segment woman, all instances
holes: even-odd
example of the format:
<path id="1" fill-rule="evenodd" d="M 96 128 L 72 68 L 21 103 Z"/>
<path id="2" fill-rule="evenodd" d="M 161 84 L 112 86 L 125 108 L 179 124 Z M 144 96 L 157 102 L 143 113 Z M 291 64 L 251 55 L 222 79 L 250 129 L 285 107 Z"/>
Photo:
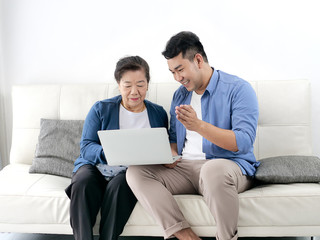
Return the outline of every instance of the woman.
<path id="1" fill-rule="evenodd" d="M 81 149 L 79 158 L 76 160 L 71 183 L 66 192 L 71 200 L 70 211 L 70 220 L 74 235 L 75 240 L 88 240 L 93 239 L 93 233 L 92 229 L 95 223 L 98 212 L 101 211 L 101 218 L 99 231 L 101 240 L 116 240 L 121 233 L 136 203 L 136 199 L 127 184 L 125 176 L 126 167 L 120 166 L 112 167 L 107 165 L 108 160 L 108 156 L 105 156 L 97 134 L 97 130 L 104 130 L 132 128 L 168 127 L 168 119 L 165 110 L 160 106 L 145 100 L 146 95 L 150 78 L 149 71 L 149 67 L 146 61 L 138 56 L 131 56 L 120 59 L 117 64 L 114 75 L 119 87 L 121 95 L 95 103 L 87 115 L 84 125 L 80 145 Z"/>

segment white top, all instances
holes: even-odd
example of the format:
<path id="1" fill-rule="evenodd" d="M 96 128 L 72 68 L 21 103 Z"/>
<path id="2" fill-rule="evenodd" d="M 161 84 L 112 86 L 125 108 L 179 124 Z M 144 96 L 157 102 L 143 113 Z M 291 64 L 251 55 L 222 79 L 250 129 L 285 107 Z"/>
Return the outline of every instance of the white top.
<path id="1" fill-rule="evenodd" d="M 142 128 L 151 128 L 148 116 L 147 110 L 145 107 L 145 110 L 141 112 L 138 113 L 129 111 L 120 104 L 119 124 L 121 130 L 122 129 Z"/>
<path id="2" fill-rule="evenodd" d="M 192 160 L 202 160 L 206 159 L 205 153 L 203 153 L 202 149 L 203 141 L 203 137 L 199 134 L 197 132 L 193 131 L 186 130 L 186 138 L 184 147 L 182 153 L 183 159 Z M 201 101 L 201 99 L 202 95 L 198 95 L 194 90 L 193 92 L 190 104 L 195 111 L 196 111 L 197 117 L 201 120 L 202 120 Z"/>

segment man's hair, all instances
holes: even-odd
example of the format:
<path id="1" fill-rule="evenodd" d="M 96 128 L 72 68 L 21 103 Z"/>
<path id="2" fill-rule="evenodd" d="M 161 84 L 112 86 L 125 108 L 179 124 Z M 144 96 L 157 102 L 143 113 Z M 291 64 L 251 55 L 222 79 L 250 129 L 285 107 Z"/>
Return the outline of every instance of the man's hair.
<path id="1" fill-rule="evenodd" d="M 167 42 L 166 47 L 162 54 L 166 59 L 170 59 L 175 57 L 181 53 L 182 53 L 182 57 L 188 59 L 189 61 L 193 61 L 194 57 L 197 53 L 201 54 L 205 62 L 208 62 L 208 60 L 202 44 L 199 39 L 199 37 L 195 34 L 191 32 L 185 31 L 183 31 L 171 37 L 169 41 Z"/>
<path id="2" fill-rule="evenodd" d="M 148 64 L 144 59 L 139 56 L 130 56 L 122 58 L 117 62 L 115 71 L 114 72 L 114 76 L 117 82 L 119 83 L 124 73 L 128 72 L 126 71 L 131 71 L 144 70 L 147 81 L 149 84 L 150 78 L 149 66 Z"/>

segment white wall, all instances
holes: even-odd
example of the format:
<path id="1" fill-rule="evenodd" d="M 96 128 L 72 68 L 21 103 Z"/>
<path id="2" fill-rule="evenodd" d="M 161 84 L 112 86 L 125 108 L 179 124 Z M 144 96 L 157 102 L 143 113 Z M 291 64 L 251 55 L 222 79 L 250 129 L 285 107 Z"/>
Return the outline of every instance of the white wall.
<path id="1" fill-rule="evenodd" d="M 163 0 L 159 1 L 139 0 L 106 1 L 98 0 L 3 0 L 3 11 L 4 77 L 7 84 L 49 83 L 72 82 L 72 83 L 113 81 L 113 73 L 116 61 L 125 55 L 133 54 L 142 56 L 149 62 L 153 81 L 174 81 L 167 69 L 166 61 L 161 54 L 167 40 L 174 34 L 182 30 L 193 30 L 200 38 L 204 46 L 211 64 L 216 68 L 249 80 L 307 79 L 311 81 L 313 93 L 313 126 L 314 153 L 320 157 L 320 140 L 318 123 L 320 122 L 320 72 L 320 39 L 318 6 L 317 1 L 305 0 L 296 1 L 292 0 L 233 0 L 225 1 L 209 0 L 187 1 Z M 6 108 L 6 117 L 10 125 L 10 109 Z M 7 92 L 6 105 L 11 104 Z M 10 142 L 10 133 L 7 138 Z"/>
<path id="2" fill-rule="evenodd" d="M 4 162 L 8 155 L 7 139 L 6 134 L 6 129 L 5 110 L 5 92 L 6 94 L 5 87 L 6 85 L 4 79 L 3 55 L 2 32 L 2 17 L 1 19 L 2 13 L 2 1 L 0 0 L 0 169 L 2 169 Z"/>

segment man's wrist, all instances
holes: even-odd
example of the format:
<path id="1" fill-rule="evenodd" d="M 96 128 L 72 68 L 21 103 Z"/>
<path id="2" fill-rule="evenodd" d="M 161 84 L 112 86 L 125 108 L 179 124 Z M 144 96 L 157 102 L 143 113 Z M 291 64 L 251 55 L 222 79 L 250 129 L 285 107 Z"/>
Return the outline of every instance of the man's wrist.
<path id="1" fill-rule="evenodd" d="M 199 119 L 198 123 L 197 124 L 198 128 L 197 126 L 197 131 L 195 132 L 198 132 L 201 136 L 202 134 L 205 130 L 205 122 L 204 121 Z"/>

